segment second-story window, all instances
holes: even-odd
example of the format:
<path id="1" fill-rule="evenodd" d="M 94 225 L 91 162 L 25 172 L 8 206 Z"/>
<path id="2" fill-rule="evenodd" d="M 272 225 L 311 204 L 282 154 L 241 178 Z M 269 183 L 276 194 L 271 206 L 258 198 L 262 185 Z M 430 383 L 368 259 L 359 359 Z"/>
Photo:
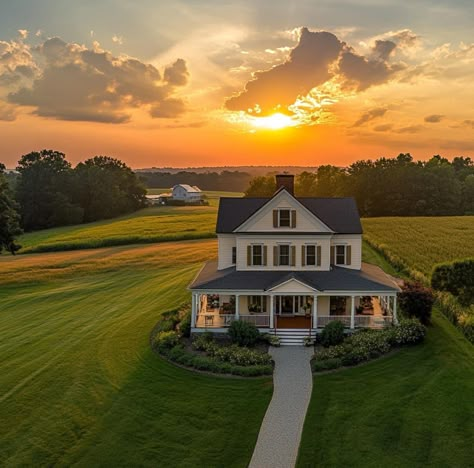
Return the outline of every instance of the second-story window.
<path id="1" fill-rule="evenodd" d="M 316 264 L 316 246 L 314 245 L 307 245 L 306 248 L 306 265 L 311 266 L 315 266 Z"/>
<path id="2" fill-rule="evenodd" d="M 252 265 L 255 266 L 259 266 L 263 265 L 263 246 L 261 245 L 253 245 L 252 248 Z"/>
<path id="3" fill-rule="evenodd" d="M 346 246 L 344 245 L 338 245 L 336 246 L 335 257 L 335 261 L 336 265 L 342 265 L 346 264 Z"/>
<path id="4" fill-rule="evenodd" d="M 236 265 L 237 256 L 236 247 L 232 247 L 232 264 Z"/>
<path id="5" fill-rule="evenodd" d="M 288 245 L 280 245 L 279 248 L 279 262 L 278 262 L 280 266 L 289 266 L 290 264 L 290 246 Z"/>

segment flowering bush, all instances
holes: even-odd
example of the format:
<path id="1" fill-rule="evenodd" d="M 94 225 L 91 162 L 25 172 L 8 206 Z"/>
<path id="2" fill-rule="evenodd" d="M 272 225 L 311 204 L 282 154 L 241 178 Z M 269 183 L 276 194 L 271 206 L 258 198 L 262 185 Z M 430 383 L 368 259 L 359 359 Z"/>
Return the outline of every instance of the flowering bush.
<path id="1" fill-rule="evenodd" d="M 176 332 L 171 330 L 172 331 L 165 331 L 159 332 L 156 336 L 154 340 L 154 344 L 158 350 L 170 349 L 177 345 L 179 340 L 179 336 Z"/>
<path id="2" fill-rule="evenodd" d="M 303 342 L 304 346 L 311 347 L 309 346 L 314 346 L 315 342 L 315 339 L 313 337 L 309 336 L 305 336 L 303 339 Z"/>
<path id="3" fill-rule="evenodd" d="M 268 333 L 265 333 L 260 335 L 260 339 L 265 342 L 272 346 L 277 347 L 279 347 L 281 343 L 280 337 L 276 335 Z"/>
<path id="4" fill-rule="evenodd" d="M 340 344 L 319 350 L 313 355 L 313 370 L 317 372 L 338 367 L 341 365 L 348 366 L 355 365 L 361 362 L 367 361 L 387 353 L 394 346 L 418 343 L 424 339 L 426 329 L 417 319 L 410 319 L 408 320 L 402 320 L 400 324 L 396 326 L 382 331 L 372 330 L 365 330 L 354 334 L 348 337 Z"/>
<path id="5" fill-rule="evenodd" d="M 417 319 L 405 319 L 401 320 L 399 325 L 386 330 L 384 332 L 387 336 L 391 344 L 396 345 L 411 344 L 415 344 L 423 341 L 426 331 L 425 326 L 420 323 Z"/>

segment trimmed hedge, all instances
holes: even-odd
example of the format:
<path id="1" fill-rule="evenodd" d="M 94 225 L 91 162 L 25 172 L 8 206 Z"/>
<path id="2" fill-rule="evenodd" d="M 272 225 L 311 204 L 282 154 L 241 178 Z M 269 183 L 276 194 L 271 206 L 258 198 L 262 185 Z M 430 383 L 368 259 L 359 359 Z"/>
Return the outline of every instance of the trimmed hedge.
<path id="1" fill-rule="evenodd" d="M 333 369 L 343 366 L 352 366 L 378 357 L 389 352 L 393 347 L 419 343 L 424 339 L 426 329 L 417 319 L 407 319 L 401 321 L 399 325 L 379 331 L 377 330 L 364 330 L 356 333 L 346 338 L 343 343 L 320 350 L 315 353 L 312 360 L 312 368 L 314 372 L 319 372 L 324 370 Z"/>

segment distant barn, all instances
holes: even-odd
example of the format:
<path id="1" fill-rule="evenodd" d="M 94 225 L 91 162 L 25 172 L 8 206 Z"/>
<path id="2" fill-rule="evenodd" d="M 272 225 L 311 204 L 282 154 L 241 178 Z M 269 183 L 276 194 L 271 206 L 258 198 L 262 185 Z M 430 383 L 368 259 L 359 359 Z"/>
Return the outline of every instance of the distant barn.
<path id="1" fill-rule="evenodd" d="M 176 184 L 172 189 L 172 196 L 173 200 L 180 200 L 186 203 L 197 203 L 201 201 L 203 194 L 201 190 L 196 186 L 191 186 L 187 184 Z"/>

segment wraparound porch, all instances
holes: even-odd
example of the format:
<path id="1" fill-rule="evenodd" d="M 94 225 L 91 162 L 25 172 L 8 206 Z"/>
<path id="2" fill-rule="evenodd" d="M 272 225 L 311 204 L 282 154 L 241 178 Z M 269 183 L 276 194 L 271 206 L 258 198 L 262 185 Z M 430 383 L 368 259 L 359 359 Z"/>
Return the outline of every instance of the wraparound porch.
<path id="1" fill-rule="evenodd" d="M 395 291 L 383 294 L 368 291 L 359 294 L 347 293 L 309 295 L 305 294 L 286 294 L 211 293 L 193 293 L 192 322 L 193 331 L 199 331 L 213 329 L 226 329 L 234 320 L 240 320 L 252 323 L 263 331 L 282 329 L 321 329 L 330 322 L 337 320 L 342 322 L 348 329 L 365 328 L 383 328 L 397 322 L 397 300 Z"/>

